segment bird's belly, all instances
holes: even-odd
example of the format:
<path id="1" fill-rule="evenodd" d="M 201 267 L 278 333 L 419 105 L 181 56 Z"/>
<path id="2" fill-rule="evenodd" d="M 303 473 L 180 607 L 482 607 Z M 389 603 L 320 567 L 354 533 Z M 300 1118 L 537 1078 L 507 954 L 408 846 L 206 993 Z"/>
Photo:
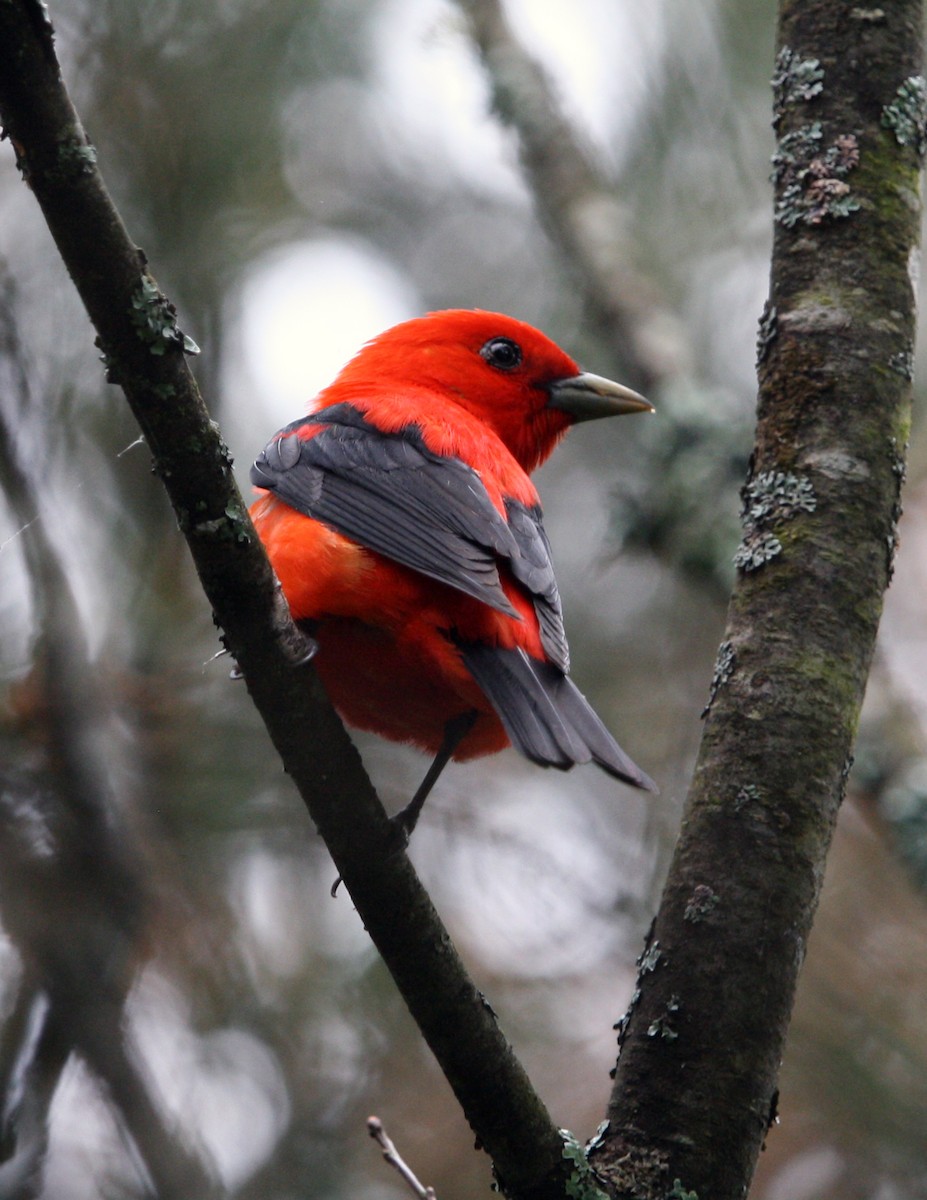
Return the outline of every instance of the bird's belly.
<path id="1" fill-rule="evenodd" d="M 493 709 L 464 666 L 455 647 L 436 630 L 424 639 L 416 629 L 404 635 L 351 618 L 326 617 L 318 621 L 313 631 L 319 647 L 314 663 L 324 686 L 337 710 L 348 723 L 397 741 L 409 743 L 433 754 L 440 748 L 447 721 L 475 708 L 480 716 L 453 756 L 462 760 L 496 752 L 510 743 Z"/>

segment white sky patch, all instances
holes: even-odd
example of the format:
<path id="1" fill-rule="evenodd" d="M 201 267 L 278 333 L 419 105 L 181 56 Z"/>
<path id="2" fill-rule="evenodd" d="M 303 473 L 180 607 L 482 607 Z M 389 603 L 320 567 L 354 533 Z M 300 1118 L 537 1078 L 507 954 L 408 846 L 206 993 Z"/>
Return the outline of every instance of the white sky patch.
<path id="1" fill-rule="evenodd" d="M 394 324 L 419 314 L 421 302 L 407 279 L 378 254 L 359 241 L 325 239 L 289 244 L 255 264 L 242 286 L 240 302 L 244 364 L 254 396 L 277 428 L 301 416 L 316 393 L 329 382 L 367 340 Z"/>
<path id="2" fill-rule="evenodd" d="M 272 1049 L 248 1031 L 234 1028 L 215 1029 L 200 1036 L 193 1031 L 189 1001 L 153 968 L 144 972 L 130 997 L 129 1016 L 133 1041 L 140 1049 L 155 1085 L 155 1092 L 181 1126 L 191 1132 L 191 1145 L 204 1147 L 227 1189 L 235 1190 L 269 1159 L 289 1124 L 291 1113 L 286 1081 Z"/>

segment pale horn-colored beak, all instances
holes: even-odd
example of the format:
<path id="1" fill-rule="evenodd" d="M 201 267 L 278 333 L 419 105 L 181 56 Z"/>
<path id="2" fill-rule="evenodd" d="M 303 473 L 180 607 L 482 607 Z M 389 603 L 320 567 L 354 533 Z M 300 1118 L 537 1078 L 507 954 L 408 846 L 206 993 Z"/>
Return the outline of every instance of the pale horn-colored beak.
<path id="1" fill-rule="evenodd" d="M 555 382 L 549 386 L 549 407 L 570 414 L 577 422 L 617 415 L 655 411 L 653 406 L 643 397 L 631 389 L 601 376 L 586 372 Z"/>

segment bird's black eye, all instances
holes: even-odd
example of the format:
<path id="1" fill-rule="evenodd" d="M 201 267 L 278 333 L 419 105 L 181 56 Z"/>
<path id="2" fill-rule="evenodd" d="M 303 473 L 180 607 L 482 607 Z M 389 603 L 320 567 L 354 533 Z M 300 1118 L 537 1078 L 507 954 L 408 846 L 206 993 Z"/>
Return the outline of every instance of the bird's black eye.
<path id="1" fill-rule="evenodd" d="M 492 367 L 506 371 L 515 369 L 521 364 L 523 355 L 520 346 L 510 338 L 504 337 L 494 337 L 485 343 L 480 351 L 481 357 Z"/>

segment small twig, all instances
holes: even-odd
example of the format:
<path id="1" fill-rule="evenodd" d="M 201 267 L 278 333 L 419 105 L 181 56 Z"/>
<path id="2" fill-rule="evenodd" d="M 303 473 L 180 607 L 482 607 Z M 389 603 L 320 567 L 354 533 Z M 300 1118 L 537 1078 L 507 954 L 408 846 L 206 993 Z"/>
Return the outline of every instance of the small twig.
<path id="1" fill-rule="evenodd" d="M 436 1200 L 436 1194 L 433 1188 L 423 1186 L 415 1174 L 398 1153 L 394 1144 L 386 1132 L 380 1119 L 373 1115 L 366 1120 L 368 1135 L 377 1142 L 387 1163 L 394 1167 L 416 1196 L 421 1200 Z"/>

